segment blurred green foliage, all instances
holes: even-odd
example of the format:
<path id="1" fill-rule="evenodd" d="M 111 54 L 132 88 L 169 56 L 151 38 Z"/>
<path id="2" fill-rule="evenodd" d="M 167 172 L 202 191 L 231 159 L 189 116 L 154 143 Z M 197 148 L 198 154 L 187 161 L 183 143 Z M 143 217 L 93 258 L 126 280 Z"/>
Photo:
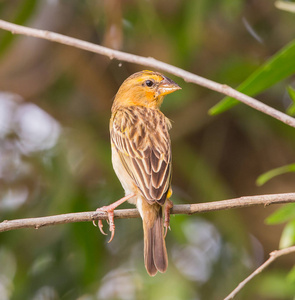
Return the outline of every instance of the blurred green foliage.
<path id="1" fill-rule="evenodd" d="M 242 84 L 238 86 L 237 90 L 241 92 L 250 96 L 254 96 L 286 78 L 295 73 L 295 41 L 293 41 L 283 48 L 268 61 L 260 67 L 245 80 Z M 227 110 L 231 108 L 240 102 L 235 99 L 230 97 L 226 97 L 220 102 L 209 110 L 209 113 L 212 115 L 218 114 Z"/>
<path id="2" fill-rule="evenodd" d="M 294 116 L 295 114 L 295 91 L 290 85 L 287 89 L 289 95 L 292 101 L 292 102 L 289 107 L 288 106 L 287 112 L 289 115 Z"/>
<path id="3" fill-rule="evenodd" d="M 275 207 L 258 207 L 232 211 L 223 211 L 191 216 L 171 216 L 171 230 L 166 237 L 169 259 L 168 271 L 151 279 L 146 273 L 143 262 L 142 226 L 140 220 L 116 220 L 116 236 L 110 244 L 91 223 L 65 224 L 46 228 L 17 230 L 0 234 L 0 299 L 83 299 L 223 299 L 241 281 L 268 257 L 268 253 L 280 246 L 293 245 L 295 207 L 291 203 L 276 211 Z M 123 191 L 111 165 L 108 125 L 112 100 L 118 88 L 125 78 L 146 67 L 120 62 L 62 45 L 0 31 L 0 220 L 24 218 L 93 210 L 123 197 Z M 158 0 L 146 1 L 132 0 L 38 1 L 0 0 L 0 19 L 37 28 L 50 30 L 120 50 L 144 56 L 151 56 L 221 83 L 245 88 L 244 92 L 257 95 L 258 99 L 280 110 L 293 114 L 294 97 L 294 14 L 279 10 L 269 1 Z M 294 129 L 243 105 L 216 116 L 209 116 L 208 112 L 223 96 L 171 76 L 182 87 L 182 91 L 166 97 L 162 110 L 174 123 L 171 131 L 173 155 L 173 202 L 178 203 L 192 203 L 214 201 L 245 195 L 294 192 L 294 173 L 288 172 L 294 163 L 295 137 Z M 279 260 L 243 289 L 236 299 L 290 299 L 294 294 L 294 270 L 290 271 L 295 260 L 291 255 Z M 259 180 L 262 186 L 255 186 L 256 178 L 263 173 Z"/>
<path id="4" fill-rule="evenodd" d="M 269 171 L 259 176 L 256 182 L 258 186 L 259 185 L 260 186 L 264 184 L 268 181 L 277 176 L 280 175 L 291 172 L 295 172 L 295 164 L 291 164 L 289 165 L 283 166 Z"/>
<path id="5" fill-rule="evenodd" d="M 277 210 L 266 219 L 266 222 L 269 224 L 278 224 L 283 223 L 292 219 L 295 218 L 295 205 L 294 203 L 290 203 L 281 207 L 281 208 Z"/>
<path id="6" fill-rule="evenodd" d="M 283 231 L 281 237 L 279 246 L 281 249 L 289 247 L 294 245 L 295 243 L 295 221 L 293 220 L 289 222 L 288 222 Z"/>

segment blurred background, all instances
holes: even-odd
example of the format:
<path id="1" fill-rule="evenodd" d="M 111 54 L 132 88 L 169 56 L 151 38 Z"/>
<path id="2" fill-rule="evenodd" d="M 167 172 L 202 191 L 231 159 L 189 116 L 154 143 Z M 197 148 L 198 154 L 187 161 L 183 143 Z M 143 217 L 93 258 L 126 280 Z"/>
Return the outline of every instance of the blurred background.
<path id="1" fill-rule="evenodd" d="M 74 212 L 90 211 L 123 197 L 123 190 L 112 169 L 108 126 L 112 101 L 119 85 L 130 75 L 147 67 L 130 64 L 48 41 L 16 35 L 0 30 L 0 220 L 35 217 Z M 265 219 L 279 207 L 269 206 L 217 212 L 189 216 L 183 215 L 171 216 L 171 230 L 166 237 L 169 259 L 168 272 L 149 278 L 144 268 L 141 219 L 116 220 L 116 235 L 111 243 L 90 223 L 67 224 L 39 229 L 21 229 L 0 234 L 0 299 L 31 299 L 35 300 L 76 299 L 84 300 L 101 299 L 177 299 L 214 300 L 222 299 L 267 258 L 269 252 L 279 248 L 280 238 L 285 224 L 267 225 Z M 100 0 L 42 0 L 0 0 L 0 18 L 15 23 L 56 32 L 134 54 L 153 57 L 218 82 L 236 87 L 280 50 L 295 38 L 294 13 L 278 9 L 273 1 L 185 0 Z M 221 114 L 210 116 L 207 111 L 222 99 L 223 95 L 189 83 L 169 74 L 165 74 L 181 86 L 182 90 L 166 98 L 161 110 L 174 122 L 171 132 L 173 155 L 173 202 L 177 204 L 215 201 L 247 195 L 294 192 L 295 173 L 289 173 L 272 179 L 262 186 L 255 184 L 258 176 L 272 169 L 294 163 L 295 139 L 294 129 L 242 104 Z M 280 259 L 247 285 L 235 299 L 292 299 L 295 294 L 295 276 L 290 273 L 295 260 L 291 255 Z M 294 75 L 278 81 L 258 96 L 259 100 L 285 112 L 292 102 L 286 87 L 295 87 Z"/>

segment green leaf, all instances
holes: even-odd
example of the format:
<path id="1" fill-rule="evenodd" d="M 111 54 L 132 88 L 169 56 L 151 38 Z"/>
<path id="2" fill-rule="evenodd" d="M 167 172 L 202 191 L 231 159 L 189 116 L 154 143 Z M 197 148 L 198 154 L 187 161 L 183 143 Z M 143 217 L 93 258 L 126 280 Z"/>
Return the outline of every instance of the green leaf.
<path id="1" fill-rule="evenodd" d="M 259 176 L 257 180 L 256 179 L 256 184 L 259 186 L 261 186 L 271 179 L 279 175 L 284 174 L 290 172 L 295 172 L 295 164 L 291 164 L 289 165 L 288 165 L 273 169 Z"/>
<path id="2" fill-rule="evenodd" d="M 31 16 L 34 11 L 35 11 L 36 5 L 38 1 L 36 0 L 28 0 L 20 2 L 22 3 L 14 19 L 10 22 L 21 25 L 25 23 Z M 0 40 L 0 54 L 3 54 L 5 51 L 9 46 L 16 36 L 14 35 L 10 32 L 5 32 L 2 36 Z"/>
<path id="3" fill-rule="evenodd" d="M 295 219 L 295 203 L 290 203 L 280 208 L 272 214 L 266 219 L 266 223 L 269 224 L 277 224 L 285 222 L 290 220 Z"/>
<path id="4" fill-rule="evenodd" d="M 294 116 L 295 114 L 295 91 L 290 85 L 287 89 L 289 95 L 292 101 L 292 102 L 289 107 L 288 106 L 287 112 L 289 115 Z"/>
<path id="5" fill-rule="evenodd" d="M 279 246 L 280 249 L 286 248 L 291 246 L 295 244 L 295 220 L 292 220 L 286 225 L 282 233 Z"/>
<path id="6" fill-rule="evenodd" d="M 239 91 L 250 96 L 253 96 L 265 90 L 280 81 L 287 77 L 292 75 L 295 71 L 295 39 L 292 42 L 288 44 L 278 52 L 264 64 L 248 77 L 237 89 Z M 214 115 L 219 114 L 231 108 L 240 102 L 232 97 L 226 97 L 223 99 L 209 110 L 209 115 Z"/>

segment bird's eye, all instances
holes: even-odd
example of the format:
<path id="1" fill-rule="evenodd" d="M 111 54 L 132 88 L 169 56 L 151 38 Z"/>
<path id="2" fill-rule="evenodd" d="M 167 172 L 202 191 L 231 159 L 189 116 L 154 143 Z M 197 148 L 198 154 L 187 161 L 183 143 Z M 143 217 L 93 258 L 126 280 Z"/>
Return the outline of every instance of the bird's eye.
<path id="1" fill-rule="evenodd" d="M 146 86 L 151 87 L 155 84 L 154 83 L 152 80 L 146 80 L 145 82 Z"/>

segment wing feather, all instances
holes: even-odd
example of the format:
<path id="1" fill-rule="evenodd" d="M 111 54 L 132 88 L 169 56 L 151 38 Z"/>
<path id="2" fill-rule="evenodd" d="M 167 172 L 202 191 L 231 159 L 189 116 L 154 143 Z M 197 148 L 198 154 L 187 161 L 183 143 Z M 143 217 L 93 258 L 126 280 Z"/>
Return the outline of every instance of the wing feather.
<path id="1" fill-rule="evenodd" d="M 122 108 L 117 111 L 111 122 L 110 130 L 112 143 L 113 143 L 122 163 L 128 174 L 132 179 L 143 195 L 149 203 L 157 202 L 161 204 L 165 202 L 167 193 L 170 186 L 171 178 L 171 149 L 169 133 L 168 132 L 170 125 L 166 118 L 160 111 L 143 107 L 132 106 L 134 107 Z"/>

